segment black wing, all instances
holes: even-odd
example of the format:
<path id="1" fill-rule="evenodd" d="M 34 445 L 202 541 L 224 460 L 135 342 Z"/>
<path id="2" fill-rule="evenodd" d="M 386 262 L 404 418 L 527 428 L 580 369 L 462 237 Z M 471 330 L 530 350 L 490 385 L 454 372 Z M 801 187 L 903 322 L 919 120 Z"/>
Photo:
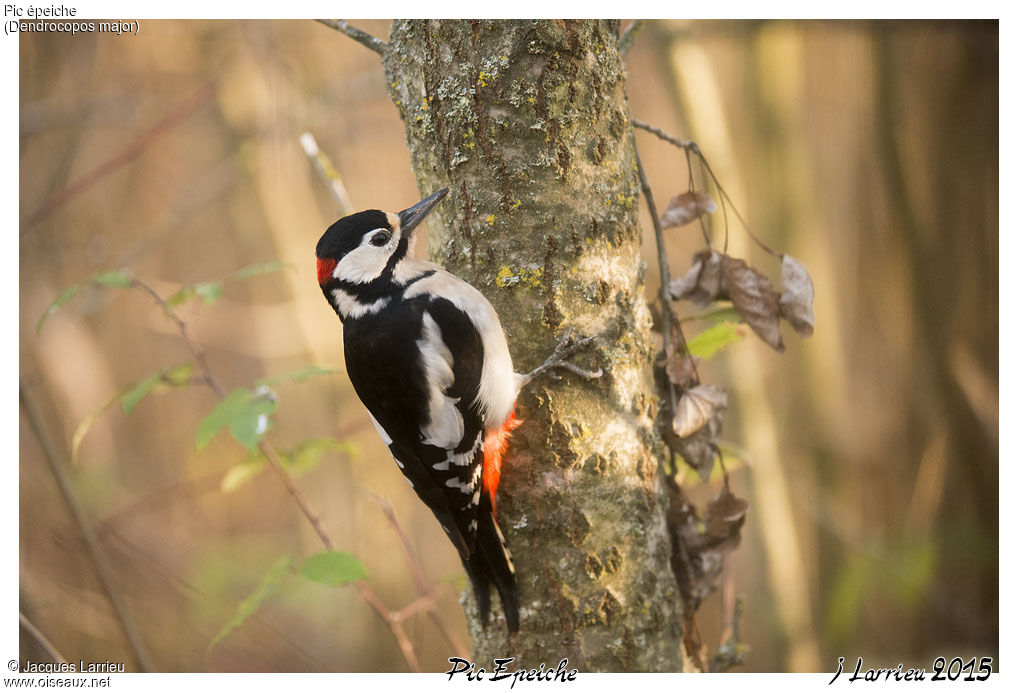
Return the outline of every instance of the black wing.
<path id="1" fill-rule="evenodd" d="M 349 376 L 357 394 L 390 440 L 389 449 L 418 495 L 431 508 L 465 561 L 474 548 L 481 481 L 483 427 L 481 417 L 474 404 L 479 385 L 483 361 L 483 348 L 480 336 L 467 316 L 446 299 L 422 297 L 418 300 L 404 301 L 367 318 L 348 320 L 344 330 L 345 357 Z M 440 413 L 462 420 L 462 436 L 441 447 L 425 442 L 425 431 L 433 415 L 434 378 L 430 378 L 426 364 L 418 357 L 418 341 L 440 338 L 449 358 L 445 360 L 452 372 L 452 381 L 440 392 L 454 402 Z M 437 330 L 428 331 L 424 323 L 430 318 Z"/>

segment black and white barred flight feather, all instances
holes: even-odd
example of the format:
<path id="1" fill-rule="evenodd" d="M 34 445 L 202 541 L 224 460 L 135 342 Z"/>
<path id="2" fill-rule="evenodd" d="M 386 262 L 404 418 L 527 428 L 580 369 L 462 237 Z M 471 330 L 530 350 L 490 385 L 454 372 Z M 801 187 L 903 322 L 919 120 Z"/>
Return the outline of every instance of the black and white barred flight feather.
<path id="1" fill-rule="evenodd" d="M 473 585 L 482 622 L 487 625 L 490 606 L 490 584 L 498 589 L 510 632 L 518 629 L 519 600 L 512 560 L 493 513 L 501 459 L 509 433 L 518 422 L 513 415 L 516 385 L 511 359 L 497 314 L 480 292 L 437 265 L 407 257 L 411 232 L 446 193 L 445 189 L 397 214 L 368 209 L 331 224 L 317 244 L 318 280 L 324 294 L 343 323 L 343 343 L 348 374 L 375 427 L 418 496 L 429 507 L 456 548 Z"/>

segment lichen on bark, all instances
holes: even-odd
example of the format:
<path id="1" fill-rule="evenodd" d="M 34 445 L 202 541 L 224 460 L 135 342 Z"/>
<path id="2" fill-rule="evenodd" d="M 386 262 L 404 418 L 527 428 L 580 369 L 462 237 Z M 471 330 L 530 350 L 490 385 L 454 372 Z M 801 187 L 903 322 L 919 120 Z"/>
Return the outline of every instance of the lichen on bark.
<path id="1" fill-rule="evenodd" d="M 515 656 L 514 668 L 554 664 L 562 657 L 586 671 L 672 671 L 680 669 L 680 600 L 670 566 L 670 543 L 665 523 L 667 501 L 661 472 L 662 442 L 653 424 L 659 407 L 653 376 L 654 349 L 644 291 L 637 206 L 639 190 L 624 92 L 625 71 L 616 47 L 619 25 L 612 21 L 394 21 L 383 61 L 389 92 L 405 124 L 412 164 L 422 193 L 451 188 L 431 224 L 430 257 L 480 289 L 495 305 L 507 334 L 517 371 L 527 371 L 541 363 L 564 331 L 599 337 L 574 359 L 581 365 L 605 370 L 601 379 L 587 382 L 568 373 L 560 382 L 543 376 L 522 390 L 516 412 L 526 422 L 513 437 L 499 492 L 499 518 L 515 560 L 522 599 L 520 634 L 508 637 L 501 617 L 482 630 L 471 599 L 465 599 L 477 663 L 490 669 L 492 657 Z"/>

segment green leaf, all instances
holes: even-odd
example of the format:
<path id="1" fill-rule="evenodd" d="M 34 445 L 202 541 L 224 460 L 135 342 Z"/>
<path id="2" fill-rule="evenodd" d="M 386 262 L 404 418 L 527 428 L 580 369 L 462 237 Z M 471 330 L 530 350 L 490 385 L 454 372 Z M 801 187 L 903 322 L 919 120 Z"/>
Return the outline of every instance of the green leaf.
<path id="1" fill-rule="evenodd" d="M 175 387 L 180 387 L 190 385 L 190 377 L 193 372 L 195 367 L 193 363 L 188 362 L 169 367 L 162 372 L 164 382 L 169 385 Z"/>
<path id="2" fill-rule="evenodd" d="M 329 451 L 335 451 L 350 455 L 356 454 L 356 448 L 352 444 L 331 438 L 321 438 L 304 441 L 289 451 L 279 451 L 278 455 L 284 469 L 295 476 L 299 476 L 313 469 L 319 462 L 323 454 Z M 221 481 L 220 488 L 222 493 L 230 493 L 255 478 L 265 469 L 265 459 L 260 451 L 256 451 L 240 463 L 229 469 Z"/>
<path id="3" fill-rule="evenodd" d="M 194 285 L 194 292 L 201 297 L 206 305 L 212 305 L 222 294 L 223 286 L 222 282 L 215 281 L 201 283 Z"/>
<path id="4" fill-rule="evenodd" d="M 170 306 L 175 307 L 184 303 L 191 299 L 196 293 L 194 286 L 188 285 L 183 287 L 167 299 L 167 302 Z"/>
<path id="5" fill-rule="evenodd" d="M 745 330 L 738 325 L 730 322 L 722 322 L 708 328 L 686 341 L 690 353 L 703 359 L 708 359 L 721 349 L 730 344 L 740 341 L 745 335 Z"/>
<path id="6" fill-rule="evenodd" d="M 77 460 L 78 450 L 84 437 L 102 414 L 106 412 L 115 402 L 120 401 L 126 414 L 130 414 L 140 401 L 151 392 L 159 392 L 174 387 L 182 387 L 190 384 L 189 378 L 195 367 L 192 363 L 183 363 L 163 369 L 126 388 L 106 402 L 101 408 L 90 414 L 80 422 L 72 437 L 71 444 L 71 454 L 73 462 Z"/>
<path id="7" fill-rule="evenodd" d="M 93 276 L 92 281 L 99 285 L 107 287 L 128 288 L 131 286 L 132 280 L 127 274 L 121 271 L 109 271 Z"/>
<path id="8" fill-rule="evenodd" d="M 366 578 L 367 575 L 360 560 L 351 554 L 343 552 L 328 550 L 309 557 L 301 566 L 300 571 L 303 576 L 312 581 L 331 586 L 342 586 Z"/>
<path id="9" fill-rule="evenodd" d="M 290 557 L 282 557 L 271 566 L 256 589 L 240 603 L 233 617 L 217 634 L 209 644 L 210 649 L 223 640 L 257 611 L 264 602 L 277 591 L 287 574 L 291 570 L 293 563 Z"/>
<path id="10" fill-rule="evenodd" d="M 109 271 L 95 275 L 85 282 L 79 283 L 67 288 L 49 305 L 40 318 L 37 324 L 37 332 L 41 331 L 46 320 L 62 306 L 77 295 L 86 286 L 90 283 L 106 287 L 130 288 L 132 284 L 131 276 L 122 271 Z"/>
<path id="11" fill-rule="evenodd" d="M 106 402 L 97 410 L 88 415 L 81 421 L 72 435 L 71 446 L 71 456 L 72 462 L 76 462 L 78 457 L 78 450 L 83 439 L 101 415 L 107 411 L 112 405 L 118 401 L 121 395 L 116 395 Z"/>
<path id="12" fill-rule="evenodd" d="M 195 367 L 192 363 L 183 363 L 162 370 L 149 376 L 132 386 L 119 397 L 125 413 L 131 414 L 140 401 L 151 392 L 160 392 L 170 388 L 190 385 L 189 378 Z"/>
<path id="13" fill-rule="evenodd" d="M 356 454 L 356 449 L 352 444 L 331 438 L 321 438 L 303 442 L 287 453 L 284 463 L 288 470 L 296 474 L 302 474 L 312 469 L 326 452 L 335 451 L 350 455 Z"/>
<path id="14" fill-rule="evenodd" d="M 251 265 L 240 269 L 227 276 L 223 281 L 234 281 L 245 280 L 263 274 L 277 272 L 281 271 L 290 267 L 290 264 L 280 261 L 269 262 Z"/>
<path id="15" fill-rule="evenodd" d="M 212 410 L 201 422 L 196 438 L 196 449 L 201 450 L 223 427 L 228 427 L 235 439 L 250 450 L 254 450 L 263 434 L 271 428 L 272 424 L 271 414 L 276 410 L 276 401 L 266 387 L 264 392 L 252 392 L 245 388 L 238 388 L 233 391 Z"/>
<path id="16" fill-rule="evenodd" d="M 743 323 L 743 319 L 735 308 L 730 302 L 723 304 L 715 304 L 719 307 L 707 312 L 703 315 L 703 319 L 714 325 L 722 322 Z"/>
<path id="17" fill-rule="evenodd" d="M 40 332 L 47 318 L 61 308 L 60 307 L 76 296 L 83 288 L 85 284 L 76 284 L 62 291 L 47 308 L 40 317 L 37 326 L 37 332 Z"/>
<path id="18" fill-rule="evenodd" d="M 162 377 L 162 372 L 151 375 L 139 382 L 125 393 L 120 399 L 125 413 L 130 414 L 137 405 L 160 381 Z"/>
<path id="19" fill-rule="evenodd" d="M 317 366 L 311 365 L 297 371 L 281 375 L 259 379 L 255 384 L 264 385 L 272 385 L 287 381 L 290 382 L 300 382 L 318 376 L 331 374 L 335 371 Z"/>
<path id="20" fill-rule="evenodd" d="M 221 480 L 220 489 L 223 494 L 230 493 L 249 481 L 258 476 L 264 468 L 265 464 L 265 458 L 260 454 L 249 457 L 249 458 L 243 462 L 229 469 Z"/>
<path id="21" fill-rule="evenodd" d="M 701 320 L 705 321 L 712 325 L 722 322 L 728 322 L 739 323 L 744 321 L 730 302 L 726 301 L 715 301 L 711 306 L 704 310 L 681 318 L 679 322 L 684 323 Z"/>

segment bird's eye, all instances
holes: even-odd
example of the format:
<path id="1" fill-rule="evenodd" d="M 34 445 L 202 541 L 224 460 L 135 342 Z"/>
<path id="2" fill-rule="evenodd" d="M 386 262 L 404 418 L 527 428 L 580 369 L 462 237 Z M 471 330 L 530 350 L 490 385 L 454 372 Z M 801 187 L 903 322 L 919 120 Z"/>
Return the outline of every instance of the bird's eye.
<path id="1" fill-rule="evenodd" d="M 390 232 L 380 230 L 373 233 L 369 241 L 373 246 L 380 247 L 389 242 L 390 238 Z"/>

